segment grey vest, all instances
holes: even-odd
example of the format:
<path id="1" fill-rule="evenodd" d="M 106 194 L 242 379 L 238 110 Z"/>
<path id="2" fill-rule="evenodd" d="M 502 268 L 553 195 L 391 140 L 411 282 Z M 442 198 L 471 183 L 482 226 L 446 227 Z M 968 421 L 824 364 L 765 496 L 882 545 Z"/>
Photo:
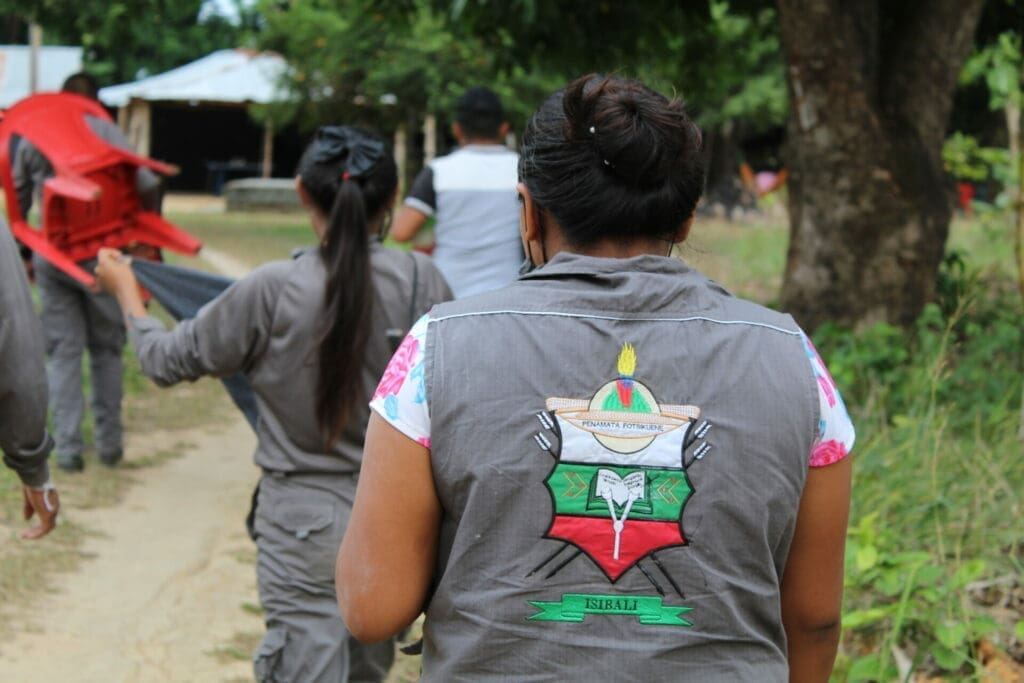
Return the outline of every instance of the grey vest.
<path id="1" fill-rule="evenodd" d="M 435 307 L 428 334 L 427 380 L 431 418 L 433 475 L 444 511 L 434 585 L 425 623 L 424 680 L 605 681 L 787 681 L 788 674 L 779 589 L 819 417 L 817 385 L 793 319 L 737 298 L 676 259 L 650 256 L 621 260 L 562 254 L 507 289 Z"/>

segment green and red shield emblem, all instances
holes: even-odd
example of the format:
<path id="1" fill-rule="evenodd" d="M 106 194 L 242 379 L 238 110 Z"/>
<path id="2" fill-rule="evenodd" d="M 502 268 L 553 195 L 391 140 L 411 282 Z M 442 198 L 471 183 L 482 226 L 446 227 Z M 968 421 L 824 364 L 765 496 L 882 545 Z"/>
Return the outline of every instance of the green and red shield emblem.
<path id="1" fill-rule="evenodd" d="M 557 460 L 545 482 L 553 500 L 553 518 L 545 536 L 573 544 L 588 555 L 613 582 L 645 556 L 663 548 L 685 545 L 681 524 L 682 510 L 694 490 L 684 468 L 683 454 L 687 436 L 700 411 L 696 406 L 660 405 L 647 387 L 633 378 L 636 361 L 632 346 L 626 343 L 618 359 L 619 378 L 603 385 L 591 399 L 548 398 L 545 406 L 553 417 L 561 440 Z"/>

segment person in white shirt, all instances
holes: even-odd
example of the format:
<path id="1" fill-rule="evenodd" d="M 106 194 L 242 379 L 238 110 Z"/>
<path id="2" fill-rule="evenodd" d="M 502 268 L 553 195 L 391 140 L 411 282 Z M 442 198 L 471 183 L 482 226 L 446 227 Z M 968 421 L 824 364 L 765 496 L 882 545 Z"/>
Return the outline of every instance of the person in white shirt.
<path id="1" fill-rule="evenodd" d="M 450 285 L 456 298 L 494 290 L 509 284 L 517 278 L 524 257 L 519 236 L 519 210 L 516 191 L 518 155 L 502 145 L 509 128 L 500 100 L 496 94 L 483 86 L 466 90 L 458 102 L 452 131 L 459 144 L 458 150 L 428 163 L 415 180 L 390 230 L 390 236 L 398 242 L 411 241 L 431 217 L 436 218 L 434 261 Z"/>

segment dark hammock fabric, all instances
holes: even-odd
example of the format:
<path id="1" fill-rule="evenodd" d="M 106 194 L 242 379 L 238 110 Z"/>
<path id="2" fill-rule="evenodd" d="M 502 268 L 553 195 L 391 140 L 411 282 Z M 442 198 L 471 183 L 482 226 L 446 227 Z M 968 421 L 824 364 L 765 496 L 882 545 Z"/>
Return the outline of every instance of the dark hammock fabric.
<path id="1" fill-rule="evenodd" d="M 138 280 L 167 311 L 176 321 L 194 317 L 202 306 L 217 297 L 235 281 L 229 278 L 171 265 L 136 258 L 132 260 L 132 268 Z M 256 429 L 258 410 L 253 389 L 243 374 L 237 374 L 221 380 L 235 404 L 242 412 L 253 429 Z"/>

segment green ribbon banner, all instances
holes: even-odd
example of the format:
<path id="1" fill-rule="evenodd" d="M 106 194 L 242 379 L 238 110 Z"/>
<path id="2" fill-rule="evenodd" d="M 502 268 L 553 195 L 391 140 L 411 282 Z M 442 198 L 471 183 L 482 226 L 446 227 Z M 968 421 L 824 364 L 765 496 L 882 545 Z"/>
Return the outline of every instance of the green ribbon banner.
<path id="1" fill-rule="evenodd" d="M 636 616 L 641 624 L 650 625 L 666 625 L 692 627 L 691 623 L 679 617 L 682 614 L 693 610 L 689 607 L 663 606 L 663 598 L 652 596 L 632 596 L 570 593 L 562 595 L 562 600 L 557 602 L 527 601 L 534 607 L 541 611 L 528 617 L 528 620 L 572 622 L 583 622 L 587 614 L 607 614 Z"/>

